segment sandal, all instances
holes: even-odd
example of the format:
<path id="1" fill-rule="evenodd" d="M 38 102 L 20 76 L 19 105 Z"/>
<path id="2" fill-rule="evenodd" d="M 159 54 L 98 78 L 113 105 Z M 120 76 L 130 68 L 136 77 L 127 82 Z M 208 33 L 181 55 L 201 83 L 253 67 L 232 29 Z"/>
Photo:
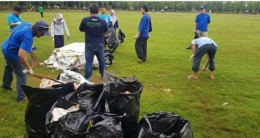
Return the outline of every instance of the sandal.
<path id="1" fill-rule="evenodd" d="M 189 79 L 193 79 L 197 80 L 199 78 L 197 77 L 192 76 L 194 75 L 190 75 L 186 77 Z"/>

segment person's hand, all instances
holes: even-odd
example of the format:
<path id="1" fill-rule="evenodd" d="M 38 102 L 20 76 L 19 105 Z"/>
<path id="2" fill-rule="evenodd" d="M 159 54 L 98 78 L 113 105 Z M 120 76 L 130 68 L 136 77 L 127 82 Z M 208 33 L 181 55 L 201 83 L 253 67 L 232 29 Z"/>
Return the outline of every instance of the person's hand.
<path id="1" fill-rule="evenodd" d="M 34 73 L 32 69 L 28 70 L 23 70 L 23 73 L 28 73 L 30 75 L 34 75 Z"/>
<path id="2" fill-rule="evenodd" d="M 135 36 L 135 39 L 138 39 L 139 35 L 137 33 Z"/>
<path id="3" fill-rule="evenodd" d="M 194 55 L 192 54 L 189 59 L 189 60 L 193 59 Z"/>
<path id="4" fill-rule="evenodd" d="M 18 22 L 15 24 L 19 25 L 23 22 Z"/>
<path id="5" fill-rule="evenodd" d="M 194 30 L 194 33 L 197 33 L 197 30 Z"/>

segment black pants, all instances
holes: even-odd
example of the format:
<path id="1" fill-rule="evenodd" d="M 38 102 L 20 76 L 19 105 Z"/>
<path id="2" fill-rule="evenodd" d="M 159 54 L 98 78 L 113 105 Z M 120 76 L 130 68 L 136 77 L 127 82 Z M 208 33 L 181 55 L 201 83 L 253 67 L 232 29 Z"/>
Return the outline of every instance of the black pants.
<path id="1" fill-rule="evenodd" d="M 54 42 L 55 48 L 59 48 L 64 46 L 64 35 L 54 35 Z"/>
<path id="2" fill-rule="evenodd" d="M 198 48 L 197 47 L 195 54 L 193 58 L 193 63 L 192 70 L 195 72 L 199 71 L 199 68 L 202 57 L 207 53 L 209 57 L 209 69 L 210 71 L 214 71 L 215 69 L 215 64 L 214 62 L 215 54 L 217 51 L 217 47 L 215 45 L 211 44 L 207 44 L 202 46 Z"/>
<path id="3" fill-rule="evenodd" d="M 136 53 L 139 59 L 145 61 L 146 61 L 147 55 L 147 41 L 148 37 L 140 37 L 136 40 L 135 47 Z"/>
<path id="4" fill-rule="evenodd" d="M 40 12 L 41 18 L 43 18 L 43 12 Z"/>

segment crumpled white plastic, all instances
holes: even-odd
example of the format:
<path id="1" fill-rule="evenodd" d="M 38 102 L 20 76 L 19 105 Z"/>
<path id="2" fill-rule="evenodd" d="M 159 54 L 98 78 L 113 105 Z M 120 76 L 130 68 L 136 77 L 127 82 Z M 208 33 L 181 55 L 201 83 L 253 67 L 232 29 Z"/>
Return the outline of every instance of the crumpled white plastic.
<path id="1" fill-rule="evenodd" d="M 59 69 L 63 70 L 67 69 L 71 67 L 75 67 L 84 68 L 86 62 L 85 57 L 85 43 L 79 43 L 75 42 L 77 43 L 72 43 L 61 48 L 58 48 L 54 50 L 48 59 L 48 60 L 43 61 L 45 62 L 43 63 L 49 67 L 54 67 L 55 69 Z M 98 61 L 96 56 L 94 56 L 93 62 L 92 66 L 96 68 L 98 67 Z"/>
<path id="2" fill-rule="evenodd" d="M 62 70 L 64 71 L 60 74 L 60 78 L 59 81 L 63 83 L 67 83 L 71 82 L 75 83 L 79 85 L 85 83 L 89 84 L 90 85 L 95 84 L 93 83 L 88 81 L 80 74 L 76 72 L 68 70 Z"/>

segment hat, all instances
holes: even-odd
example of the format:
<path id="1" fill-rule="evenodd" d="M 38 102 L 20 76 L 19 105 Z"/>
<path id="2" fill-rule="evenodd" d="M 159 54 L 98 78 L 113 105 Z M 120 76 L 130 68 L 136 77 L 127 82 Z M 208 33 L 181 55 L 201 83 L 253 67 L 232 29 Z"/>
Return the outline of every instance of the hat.
<path id="1" fill-rule="evenodd" d="M 37 21 L 36 24 L 39 28 L 39 30 L 40 30 L 45 34 L 43 35 L 50 36 L 50 33 L 48 31 L 49 27 L 48 23 L 45 23 L 47 22 L 40 20 L 42 21 Z"/>
<path id="2" fill-rule="evenodd" d="M 20 6 L 16 6 L 12 9 L 15 11 L 19 11 L 17 12 L 22 13 L 22 8 Z"/>
<path id="3" fill-rule="evenodd" d="M 206 9 L 205 6 L 201 6 L 200 9 L 201 10 Z"/>

